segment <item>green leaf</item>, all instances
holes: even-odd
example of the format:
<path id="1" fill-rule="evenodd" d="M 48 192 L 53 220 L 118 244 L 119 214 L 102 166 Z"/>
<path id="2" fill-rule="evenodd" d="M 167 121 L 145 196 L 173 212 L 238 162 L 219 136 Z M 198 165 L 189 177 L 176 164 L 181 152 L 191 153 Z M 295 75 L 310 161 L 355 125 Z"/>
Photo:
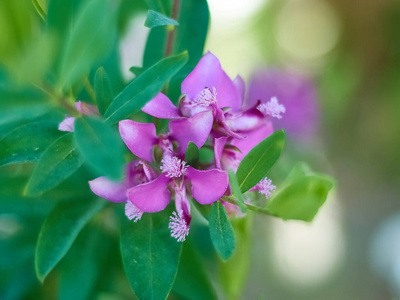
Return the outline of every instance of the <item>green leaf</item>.
<path id="1" fill-rule="evenodd" d="M 99 67 L 95 75 L 94 89 L 95 89 L 97 104 L 100 114 L 103 115 L 112 101 L 113 99 L 113 93 L 110 80 L 106 72 L 103 67 Z"/>
<path id="2" fill-rule="evenodd" d="M 270 200 L 266 208 L 272 214 L 285 220 L 288 219 L 293 219 L 311 222 L 320 208 L 324 203 L 327 197 L 328 193 L 334 186 L 333 181 L 330 177 L 314 173 L 307 175 L 301 172 L 297 168 L 294 175 L 293 171 L 289 176 L 287 181 L 283 184 L 283 188 Z"/>
<path id="3" fill-rule="evenodd" d="M 110 105 L 105 114 L 105 119 L 112 123 L 114 123 L 126 118 L 133 113 L 139 111 L 144 105 L 158 94 L 174 74 L 176 74 L 188 60 L 188 54 L 185 52 L 178 55 L 165 58 L 160 61 L 145 71 L 131 82 L 113 101 Z"/>
<path id="4" fill-rule="evenodd" d="M 0 166 L 13 163 L 33 161 L 37 160 L 46 148 L 56 139 L 63 135 L 63 132 L 59 131 L 57 127 L 57 123 L 50 121 L 37 121 L 22 125 L 13 130 L 0 141 Z"/>
<path id="5" fill-rule="evenodd" d="M 218 299 L 217 295 L 210 281 L 210 275 L 208 274 L 201 257 L 198 252 L 198 250 L 190 237 L 184 243 L 178 271 L 173 288 L 173 292 L 177 293 L 185 298 L 192 300 L 214 299 Z"/>
<path id="6" fill-rule="evenodd" d="M 68 133 L 59 138 L 44 151 L 37 164 L 29 180 L 25 189 L 25 194 L 30 195 L 39 195 L 55 187 L 78 170 L 79 167 L 83 164 L 84 160 L 75 146 L 72 133 Z"/>
<path id="7" fill-rule="evenodd" d="M 143 68 L 134 66 L 130 68 L 129 71 L 135 75 L 138 76 L 143 73 L 144 69 L 143 71 Z"/>
<path id="8" fill-rule="evenodd" d="M 173 53 L 178 53 L 187 50 L 189 55 L 189 60 L 186 66 L 178 73 L 174 76 L 169 87 L 168 96 L 172 99 L 178 99 L 180 94 L 180 87 L 183 80 L 195 67 L 202 56 L 208 30 L 209 22 L 209 12 L 208 5 L 206 0 L 192 0 L 190 1 L 181 1 L 181 9 L 179 15 L 179 22 L 180 26 L 175 28 L 176 34 L 173 49 Z"/>
<path id="9" fill-rule="evenodd" d="M 60 85 L 67 88 L 81 79 L 89 72 L 93 64 L 101 60 L 111 49 L 111 45 L 110 40 L 112 40 L 116 33 L 115 18 L 115 11 L 110 4 L 110 2 L 105 0 L 91 0 L 86 3 L 79 12 L 76 22 L 72 24 L 72 30 L 66 43 L 61 65 L 60 78 Z"/>
<path id="10" fill-rule="evenodd" d="M 196 145 L 192 142 L 189 142 L 188 146 L 185 153 L 185 160 L 187 163 L 189 165 L 193 167 L 197 167 L 199 162 L 199 150 Z"/>
<path id="11" fill-rule="evenodd" d="M 229 180 L 233 195 L 235 196 L 238 201 L 238 203 L 242 213 L 246 213 L 247 208 L 244 202 L 243 196 L 239 186 L 239 184 L 235 174 L 232 170 L 228 170 Z"/>
<path id="12" fill-rule="evenodd" d="M 32 2 L 36 10 L 40 16 L 43 20 L 46 20 L 47 10 L 47 0 L 32 0 Z"/>
<path id="13" fill-rule="evenodd" d="M 253 221 L 253 214 L 249 214 L 244 218 L 236 218 L 232 219 L 232 225 L 236 234 L 237 244 L 237 248 L 229 261 L 223 262 L 219 261 L 219 275 L 222 287 L 227 295 L 227 299 L 239 299 L 248 276 L 249 265 L 250 261 L 251 239 L 252 235 L 251 232 Z"/>
<path id="14" fill-rule="evenodd" d="M 209 219 L 209 226 L 210 236 L 213 244 L 216 250 L 219 255 L 223 260 L 227 260 L 233 255 L 235 248 L 236 241 L 235 237 L 235 233 L 231 224 L 229 220 L 225 209 L 221 202 L 217 200 L 212 206 L 212 207 Z"/>
<path id="15" fill-rule="evenodd" d="M 243 193 L 253 187 L 266 176 L 269 171 L 278 159 L 283 149 L 286 134 L 284 130 L 278 130 L 257 145 L 243 158 L 236 173 L 240 188 Z"/>
<path id="16" fill-rule="evenodd" d="M 99 119 L 87 116 L 83 116 L 75 120 L 75 135 L 76 143 L 80 151 L 91 167 L 101 175 L 116 179 L 121 179 L 123 174 L 124 165 L 123 152 L 123 144 L 121 138 L 114 129 L 108 124 Z"/>
<path id="17" fill-rule="evenodd" d="M 37 244 L 35 258 L 35 267 L 38 278 L 43 281 L 48 274 L 64 256 L 71 246 L 78 234 L 88 221 L 103 208 L 105 204 L 105 200 L 97 200 L 77 201 L 69 201 L 63 202 L 57 205 L 47 218 L 42 226 Z"/>
<path id="18" fill-rule="evenodd" d="M 164 58 L 168 31 L 167 27 L 160 26 L 162 27 L 156 27 L 151 29 L 146 42 L 146 45 L 143 57 L 143 69 L 147 69 L 159 61 Z"/>
<path id="19" fill-rule="evenodd" d="M 165 26 L 169 25 L 178 26 L 179 24 L 177 21 L 170 18 L 158 12 L 151 10 L 149 10 L 144 25 L 149 28 L 151 28 L 161 26 Z"/>
<path id="20" fill-rule="evenodd" d="M 182 244 L 171 237 L 168 227 L 168 216 L 165 211 L 160 213 L 144 214 L 141 220 L 136 223 L 128 220 L 125 215 L 122 216 L 121 225 L 121 233 L 120 242 L 121 252 L 124 268 L 128 279 L 138 299 L 166 299 L 172 287 L 178 268 Z"/>
<path id="21" fill-rule="evenodd" d="M 155 11 L 160 12 L 160 13 L 165 14 L 165 10 L 163 6 L 163 2 L 162 4 L 160 0 L 146 0 L 146 3 L 149 8 Z"/>

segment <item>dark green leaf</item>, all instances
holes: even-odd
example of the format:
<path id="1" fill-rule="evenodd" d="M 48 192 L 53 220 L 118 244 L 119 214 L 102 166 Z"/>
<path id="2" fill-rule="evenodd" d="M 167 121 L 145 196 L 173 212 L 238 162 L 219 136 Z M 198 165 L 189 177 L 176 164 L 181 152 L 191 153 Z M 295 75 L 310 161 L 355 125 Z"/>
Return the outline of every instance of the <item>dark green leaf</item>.
<path id="1" fill-rule="evenodd" d="M 184 243 L 176 279 L 173 287 L 173 291 L 186 298 L 192 300 L 197 300 L 210 299 L 208 300 L 218 299 L 215 291 L 210 281 L 210 277 L 204 265 L 203 261 L 190 237 L 185 243 Z"/>
<path id="2" fill-rule="evenodd" d="M 141 109 L 146 103 L 157 95 L 174 74 L 176 74 L 188 60 L 188 54 L 185 52 L 181 54 L 163 59 L 148 69 L 130 83 L 113 101 L 110 105 L 105 114 L 105 118 L 112 123 L 118 122 Z"/>
<path id="3" fill-rule="evenodd" d="M 333 182 L 330 177 L 313 173 L 309 175 L 302 174 L 296 171 L 297 175 L 292 173 L 288 179 L 284 184 L 282 189 L 271 199 L 267 206 L 267 210 L 272 214 L 285 220 L 288 219 L 293 219 L 311 222 L 320 208 L 326 200 L 328 193 L 333 187 Z"/>
<path id="4" fill-rule="evenodd" d="M 36 250 L 35 261 L 35 265 L 37 276 L 42 282 L 48 274 L 64 256 L 71 246 L 78 234 L 88 221 L 103 208 L 105 204 L 105 200 L 95 200 L 82 201 L 68 201 L 58 204 L 50 214 L 45 221 L 40 232 Z"/>
<path id="5" fill-rule="evenodd" d="M 278 159 L 283 149 L 285 138 L 285 130 L 278 130 L 264 140 L 252 149 L 242 160 L 236 173 L 240 188 L 243 193 L 253 187 L 266 176 L 269 171 Z"/>
<path id="6" fill-rule="evenodd" d="M 161 13 L 164 14 L 166 13 L 166 11 L 162 4 L 160 0 L 146 0 L 146 2 L 149 8 L 153 10 Z"/>
<path id="7" fill-rule="evenodd" d="M 77 119 L 75 123 L 75 136 L 76 142 L 80 151 L 92 168 L 101 174 L 116 179 L 121 179 L 124 167 L 123 152 L 123 144 L 121 138 L 113 128 L 108 124 L 99 119 L 98 119 L 92 117 L 84 116 Z"/>
<path id="8" fill-rule="evenodd" d="M 236 218 L 232 219 L 232 225 L 235 231 L 237 242 L 237 247 L 233 255 L 228 262 L 219 262 L 219 273 L 221 280 L 221 284 L 224 290 L 227 295 L 227 299 L 239 299 L 247 278 L 248 274 L 250 259 L 251 239 L 252 235 L 251 232 L 253 221 L 253 215 L 249 214 L 244 218 Z"/>
<path id="9" fill-rule="evenodd" d="M 151 28 L 160 26 L 164 26 L 169 25 L 178 26 L 179 24 L 177 21 L 170 18 L 162 14 L 152 10 L 149 10 L 147 16 L 146 20 L 144 25 L 149 28 Z"/>
<path id="10" fill-rule="evenodd" d="M 52 142 L 63 134 L 57 127 L 59 125 L 53 121 L 36 121 L 18 127 L 5 136 L 0 142 L 0 165 L 22 162 L 34 161 L 38 159 L 42 153 Z"/>
<path id="11" fill-rule="evenodd" d="M 94 87 L 96 95 L 97 104 L 100 114 L 103 115 L 112 101 L 113 99 L 113 93 L 110 80 L 106 72 L 103 67 L 100 67 L 97 71 L 95 75 L 95 80 Z"/>
<path id="12" fill-rule="evenodd" d="M 114 36 L 116 28 L 115 23 L 115 11 L 111 6 L 109 1 L 103 0 L 91 0 L 81 9 L 76 21 L 73 25 L 71 34 L 66 44 L 61 65 L 60 80 L 61 87 L 69 87 L 75 83 L 88 73 L 93 64 L 104 58 L 107 53 L 111 50 L 110 43 Z"/>
<path id="13" fill-rule="evenodd" d="M 187 163 L 189 165 L 196 168 L 198 166 L 199 160 L 199 150 L 196 145 L 192 142 L 189 142 L 188 146 L 185 153 L 185 160 Z"/>
<path id="14" fill-rule="evenodd" d="M 166 299 L 172 287 L 178 268 L 179 260 L 182 247 L 182 243 L 177 242 L 170 234 L 168 227 L 168 216 L 165 211 L 160 213 L 144 214 L 141 220 L 136 223 L 128 220 L 125 215 L 122 216 L 121 233 L 120 243 L 122 259 L 127 277 L 138 299 Z"/>
<path id="15" fill-rule="evenodd" d="M 242 213 L 245 213 L 247 209 L 246 210 L 246 205 L 245 205 L 242 193 L 240 189 L 238 181 L 235 174 L 232 170 L 228 170 L 229 180 L 233 195 L 235 196 L 238 201 L 238 203 Z"/>
<path id="16" fill-rule="evenodd" d="M 181 1 L 181 9 L 179 15 L 179 22 L 180 26 L 175 28 L 176 34 L 173 49 L 173 53 L 178 53 L 187 50 L 189 55 L 189 60 L 186 66 L 178 73 L 174 76 L 169 87 L 168 93 L 170 99 L 177 100 L 180 94 L 180 87 L 183 80 L 194 68 L 202 56 L 208 30 L 209 20 L 209 12 L 208 5 L 206 0 L 192 0 L 190 1 Z"/>
<path id="17" fill-rule="evenodd" d="M 143 73 L 144 69 L 143 71 L 143 68 L 139 67 L 136 67 L 134 66 L 130 68 L 129 71 L 135 75 L 138 76 Z"/>
<path id="18" fill-rule="evenodd" d="M 221 202 L 218 201 L 213 204 L 209 219 L 209 226 L 210 236 L 214 246 L 216 250 L 219 255 L 223 260 L 227 260 L 233 255 L 235 248 L 236 241 L 235 237 L 235 233 L 231 224 L 229 220 L 225 209 Z"/>
<path id="19" fill-rule="evenodd" d="M 83 164 L 84 160 L 77 149 L 74 142 L 72 133 L 68 133 L 59 138 L 44 151 L 37 164 L 25 189 L 25 194 L 30 195 L 39 195 L 55 187 L 78 170 L 79 167 Z"/>
<path id="20" fill-rule="evenodd" d="M 145 50 L 143 58 L 143 69 L 147 69 L 159 61 L 164 58 L 166 48 L 166 44 L 168 32 L 167 27 L 156 27 L 151 29 L 147 39 Z"/>

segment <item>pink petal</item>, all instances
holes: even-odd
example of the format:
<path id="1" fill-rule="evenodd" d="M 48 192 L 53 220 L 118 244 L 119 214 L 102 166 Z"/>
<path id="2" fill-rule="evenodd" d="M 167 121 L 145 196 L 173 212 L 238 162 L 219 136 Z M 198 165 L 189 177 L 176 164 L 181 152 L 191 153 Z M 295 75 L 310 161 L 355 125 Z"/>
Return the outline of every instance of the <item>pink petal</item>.
<path id="1" fill-rule="evenodd" d="M 66 116 L 64 120 L 59 124 L 58 128 L 61 132 L 62 131 L 74 132 L 74 127 L 75 117 Z"/>
<path id="2" fill-rule="evenodd" d="M 248 133 L 244 139 L 232 139 L 231 144 L 235 146 L 242 152 L 243 156 L 245 156 L 252 148 L 258 144 L 267 137 L 273 133 L 273 127 L 271 122 L 268 122 L 263 126 L 255 130 Z"/>
<path id="3" fill-rule="evenodd" d="M 99 115 L 99 112 L 97 107 L 93 105 L 80 101 L 76 101 L 78 102 L 75 102 L 77 109 L 80 113 L 87 115 Z"/>
<path id="4" fill-rule="evenodd" d="M 239 94 L 242 99 L 242 103 L 243 102 L 245 94 L 245 83 L 243 79 L 240 75 L 236 75 L 238 76 L 233 80 L 233 82 Z"/>
<path id="5" fill-rule="evenodd" d="M 240 96 L 233 82 L 223 70 L 217 57 L 210 52 L 204 55 L 194 69 L 185 79 L 182 84 L 181 89 L 182 93 L 191 100 L 192 100 L 203 90 L 207 87 L 211 89 L 214 87 L 217 93 L 217 97 L 218 107 L 222 108 L 225 107 L 231 107 L 235 109 L 240 109 L 242 103 Z"/>
<path id="6" fill-rule="evenodd" d="M 193 142 L 200 149 L 205 143 L 212 128 L 213 122 L 213 116 L 211 111 L 206 111 L 197 114 L 192 117 L 183 119 L 170 121 L 169 126 L 170 132 L 170 136 L 179 143 L 178 152 L 182 153 L 186 151 L 189 141 Z"/>
<path id="7" fill-rule="evenodd" d="M 150 182 L 138 185 L 130 189 L 128 189 L 127 194 L 128 200 L 132 202 L 135 206 L 139 208 L 141 211 L 151 213 L 160 211 L 164 209 L 168 205 L 171 196 L 167 186 L 171 179 L 167 177 L 162 173 L 158 178 Z"/>
<path id="8" fill-rule="evenodd" d="M 179 109 L 174 105 L 168 97 L 161 93 L 159 93 L 156 97 L 147 103 L 142 109 L 142 111 L 154 117 L 162 119 L 177 119 L 182 118 L 179 113 Z"/>
<path id="9" fill-rule="evenodd" d="M 198 202 L 203 205 L 210 204 L 216 201 L 221 198 L 224 194 L 228 186 L 228 175 L 223 171 L 218 169 L 204 170 L 198 170 L 188 166 L 185 176 L 191 183 L 191 190 L 193 198 Z"/>
<path id="10" fill-rule="evenodd" d="M 121 182 L 116 182 L 112 181 L 105 177 L 100 177 L 88 182 L 93 193 L 103 198 L 113 202 L 123 202 L 127 201 L 126 193 L 127 187 L 125 180 Z"/>
<path id="11" fill-rule="evenodd" d="M 223 152 L 224 147 L 228 138 L 226 137 L 215 138 L 214 148 L 216 167 L 219 169 L 221 169 L 221 159 Z"/>
<path id="12" fill-rule="evenodd" d="M 152 147 L 158 143 L 158 139 L 156 135 L 156 129 L 154 123 L 140 123 L 130 120 L 123 120 L 119 122 L 119 131 L 122 138 L 125 143 L 132 153 L 139 157 L 143 159 L 151 162 L 153 160 L 152 155 Z"/>

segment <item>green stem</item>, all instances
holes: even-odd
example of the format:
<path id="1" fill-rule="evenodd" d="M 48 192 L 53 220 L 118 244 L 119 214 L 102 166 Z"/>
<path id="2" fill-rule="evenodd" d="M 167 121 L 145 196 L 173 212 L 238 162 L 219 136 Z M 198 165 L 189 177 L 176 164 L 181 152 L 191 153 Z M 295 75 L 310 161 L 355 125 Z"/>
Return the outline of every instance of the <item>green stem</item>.
<path id="1" fill-rule="evenodd" d="M 84 80 L 84 86 L 88 94 L 92 101 L 93 99 L 94 103 L 96 101 L 96 97 L 95 92 L 87 77 L 85 77 Z"/>
<path id="2" fill-rule="evenodd" d="M 250 205 L 249 204 L 245 204 L 247 209 L 250 210 L 260 213 L 262 213 L 270 216 L 274 216 L 277 217 L 275 215 L 270 213 L 268 210 Z M 239 206 L 238 202 L 235 200 L 233 196 L 224 196 L 220 199 L 223 201 L 233 204 L 237 206 Z"/>

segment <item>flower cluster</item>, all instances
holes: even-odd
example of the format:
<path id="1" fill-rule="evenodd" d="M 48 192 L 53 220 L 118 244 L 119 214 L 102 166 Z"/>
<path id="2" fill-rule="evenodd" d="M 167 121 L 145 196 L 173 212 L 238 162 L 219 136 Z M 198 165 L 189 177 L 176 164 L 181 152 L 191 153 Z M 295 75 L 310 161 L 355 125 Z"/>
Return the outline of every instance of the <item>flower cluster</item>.
<path id="1" fill-rule="evenodd" d="M 171 200 L 174 199 L 176 209 L 170 217 L 169 224 L 171 235 L 179 241 L 184 241 L 189 232 L 191 219 L 189 198 L 193 199 L 202 205 L 210 205 L 222 197 L 231 193 L 226 169 L 236 171 L 241 160 L 252 148 L 273 132 L 271 118 L 281 118 L 286 109 L 275 99 L 258 99 L 253 106 L 247 106 L 244 102 L 245 85 L 243 79 L 239 76 L 232 81 L 223 70 L 219 61 L 212 53 L 207 53 L 183 82 L 181 88 L 182 95 L 176 107 L 167 96 L 161 93 L 145 105 L 142 111 L 156 118 L 169 120 L 168 127 L 169 131 L 157 135 L 154 123 L 141 123 L 130 120 L 119 121 L 120 134 L 128 149 L 139 158 L 127 164 L 125 178 L 122 182 L 116 183 L 104 177 L 97 178 L 89 182 L 92 191 L 99 196 L 114 202 L 126 202 L 126 216 L 137 223 L 144 213 L 152 213 L 164 210 Z M 200 164 L 195 168 L 184 161 L 189 142 L 193 143 L 199 148 L 206 146 L 214 150 L 214 162 Z M 275 187 L 269 179 L 265 178 L 251 190 L 260 192 L 269 198 Z M 232 212 L 232 207 L 225 203 L 227 210 Z"/>

